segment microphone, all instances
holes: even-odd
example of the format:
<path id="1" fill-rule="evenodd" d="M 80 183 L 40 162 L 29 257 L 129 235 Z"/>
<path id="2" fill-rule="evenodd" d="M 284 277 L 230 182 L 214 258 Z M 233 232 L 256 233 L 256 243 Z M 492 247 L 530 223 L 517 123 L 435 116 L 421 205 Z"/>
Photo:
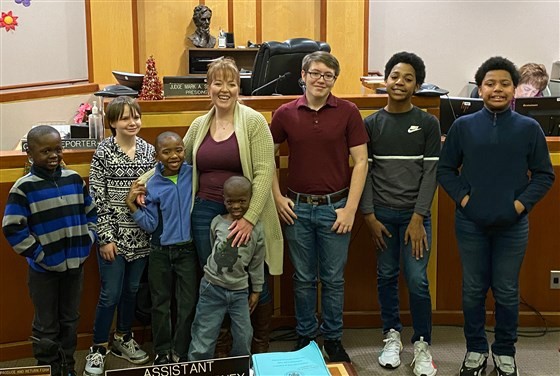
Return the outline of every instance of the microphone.
<path id="1" fill-rule="evenodd" d="M 291 76 L 292 74 L 291 72 L 287 72 L 283 74 L 274 79 L 269 82 L 265 84 L 260 86 L 251 92 L 251 95 L 254 95 L 261 90 L 270 86 L 273 84 L 277 84 L 276 85 L 282 80 Z"/>

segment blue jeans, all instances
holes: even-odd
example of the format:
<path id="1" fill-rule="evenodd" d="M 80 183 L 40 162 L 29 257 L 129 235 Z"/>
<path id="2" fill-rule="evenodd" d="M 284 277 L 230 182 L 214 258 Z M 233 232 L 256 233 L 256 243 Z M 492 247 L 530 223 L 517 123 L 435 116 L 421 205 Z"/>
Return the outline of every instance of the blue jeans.
<path id="1" fill-rule="evenodd" d="M 34 308 L 34 316 L 32 326 L 32 335 L 40 339 L 49 339 L 57 343 L 65 355 L 67 369 L 64 371 L 74 370 L 75 364 L 74 354 L 77 343 L 77 329 L 79 318 L 79 308 L 83 282 L 83 265 L 78 268 L 68 270 L 64 272 L 39 272 L 30 267 L 28 269 L 28 286 L 30 295 Z M 51 351 L 43 346 L 33 345 L 33 353 L 39 365 L 51 365 L 51 375 L 56 376 L 60 375 L 62 362 L 57 350 Z"/>
<path id="2" fill-rule="evenodd" d="M 192 361 L 210 359 L 214 357 L 216 343 L 225 314 L 228 313 L 231 318 L 231 329 L 233 340 L 230 356 L 250 355 L 251 343 L 253 331 L 251 324 L 248 300 L 248 289 L 236 290 L 231 290 L 209 283 L 206 279 L 202 278 L 199 291 L 199 300 L 197 304 L 195 317 L 192 329 L 192 339 L 187 360 Z"/>
<path id="3" fill-rule="evenodd" d="M 197 286 L 198 281 L 197 274 L 198 260 L 192 243 L 181 247 L 177 246 L 167 247 L 153 246 L 149 256 L 148 274 L 152 305 L 152 327 L 154 350 L 156 354 L 174 353 L 180 357 L 186 357 L 191 339 L 191 328 L 195 310 Z M 175 326 L 171 323 L 171 306 L 173 294 L 175 296 L 176 308 Z"/>
<path id="4" fill-rule="evenodd" d="M 488 344 L 485 331 L 485 324 L 486 314 L 485 303 L 488 290 L 492 288 L 495 304 L 495 338 L 492 347 L 492 352 L 497 355 L 514 356 L 517 339 L 517 333 L 519 310 L 519 275 L 528 242 L 529 225 L 527 216 L 523 216 L 514 224 L 504 229 L 486 229 L 469 220 L 460 210 L 456 210 L 456 221 L 455 226 L 462 267 L 463 279 L 462 296 L 464 320 L 464 333 L 467 343 L 467 351 L 483 353 L 488 352 Z"/>
<path id="5" fill-rule="evenodd" d="M 295 269 L 293 277 L 295 301 L 296 329 L 298 335 L 312 338 L 316 336 L 318 327 L 318 320 L 316 315 L 317 305 L 317 281 L 321 281 L 322 323 L 320 329 L 325 339 L 332 340 L 340 340 L 342 336 L 344 296 L 344 269 L 347 261 L 348 249 L 351 234 L 338 234 L 330 229 L 336 220 L 335 209 L 342 208 L 346 205 L 346 198 L 337 202 L 324 205 L 315 205 L 297 202 L 293 209 L 298 218 L 293 225 L 285 226 L 285 235 L 288 242 L 290 258 Z"/>
<path id="6" fill-rule="evenodd" d="M 117 332 L 126 334 L 131 332 L 133 322 L 136 308 L 136 296 L 145 267 L 147 261 L 147 257 L 140 258 L 128 263 L 121 255 L 117 255 L 114 262 L 104 260 L 97 251 L 101 286 L 100 295 L 96 310 L 96 315 L 94 323 L 94 331 L 93 340 L 94 344 L 100 344 L 108 342 L 110 329 L 112 325 L 115 309 L 117 309 Z"/>
<path id="7" fill-rule="evenodd" d="M 423 223 L 428 239 L 428 251 L 424 251 L 424 257 L 417 260 L 412 254 L 411 242 L 404 244 L 406 230 L 414 213 L 414 209 L 398 209 L 375 206 L 375 217 L 383 224 L 392 236 L 391 238 L 383 237 L 388 249 L 377 250 L 377 272 L 378 294 L 383 324 L 383 332 L 386 333 L 391 329 L 402 331 L 402 324 L 400 319 L 398 283 L 401 259 L 405 278 L 409 293 L 409 303 L 414 333 L 411 340 L 412 344 L 424 336 L 424 341 L 431 343 L 432 321 L 432 313 L 431 300 L 427 275 L 427 266 L 429 261 L 431 242 L 431 220 L 429 216 L 425 217 Z"/>
<path id="8" fill-rule="evenodd" d="M 195 199 L 191 216 L 191 222 L 193 238 L 195 244 L 196 250 L 201 268 L 205 266 L 212 251 L 210 236 L 210 228 L 212 220 L 218 215 L 224 214 L 228 213 L 223 202 L 217 202 L 197 197 Z"/>

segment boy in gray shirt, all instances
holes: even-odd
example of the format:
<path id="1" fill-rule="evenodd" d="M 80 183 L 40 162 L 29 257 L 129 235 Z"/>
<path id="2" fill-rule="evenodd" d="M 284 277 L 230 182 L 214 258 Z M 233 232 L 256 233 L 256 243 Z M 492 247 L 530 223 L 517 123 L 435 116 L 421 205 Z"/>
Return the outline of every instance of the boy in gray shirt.
<path id="1" fill-rule="evenodd" d="M 234 176 L 225 181 L 223 188 L 224 201 L 228 214 L 215 216 L 211 225 L 212 252 L 204 268 L 204 275 L 201 282 L 195 318 L 192 328 L 192 337 L 188 357 L 189 361 L 209 359 L 213 357 L 216 343 L 225 314 L 230 314 L 233 344 L 230 356 L 250 355 L 252 331 L 250 316 L 257 304 L 264 280 L 264 258 L 265 252 L 264 235 L 260 221 L 255 225 L 252 236 L 247 244 L 236 247 L 231 246 L 232 239 L 226 238 L 234 222 L 242 218 L 248 209 L 251 196 L 251 183 L 246 177 Z"/>

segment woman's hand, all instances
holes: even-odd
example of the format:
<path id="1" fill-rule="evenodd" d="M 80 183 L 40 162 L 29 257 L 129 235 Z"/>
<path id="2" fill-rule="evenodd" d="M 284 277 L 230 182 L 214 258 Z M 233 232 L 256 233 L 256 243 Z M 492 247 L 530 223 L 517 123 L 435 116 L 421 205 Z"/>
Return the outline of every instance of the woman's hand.
<path id="1" fill-rule="evenodd" d="M 236 247 L 247 244 L 249 242 L 250 238 L 254 225 L 248 221 L 244 218 L 236 220 L 229 226 L 230 233 L 228 234 L 227 239 L 234 237 L 232 243 L 232 247 Z"/>
<path id="2" fill-rule="evenodd" d="M 117 255 L 117 249 L 116 244 L 112 242 L 99 247 L 99 251 L 101 256 L 104 260 L 113 262 L 115 259 Z"/>

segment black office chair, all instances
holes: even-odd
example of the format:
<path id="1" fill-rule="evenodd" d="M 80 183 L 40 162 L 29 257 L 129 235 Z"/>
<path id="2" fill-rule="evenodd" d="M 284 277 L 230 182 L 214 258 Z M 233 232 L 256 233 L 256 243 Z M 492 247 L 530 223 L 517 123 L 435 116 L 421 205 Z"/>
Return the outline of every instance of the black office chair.
<path id="1" fill-rule="evenodd" d="M 295 95 L 302 94 L 303 90 L 299 82 L 301 75 L 301 65 L 304 56 L 315 51 L 331 51 L 330 45 L 325 42 L 316 41 L 306 38 L 294 38 L 281 42 L 273 41 L 265 42 L 261 45 L 254 61 L 251 83 L 251 95 L 270 95 L 274 94 Z M 274 79 L 278 79 L 276 82 L 272 83 Z"/>

